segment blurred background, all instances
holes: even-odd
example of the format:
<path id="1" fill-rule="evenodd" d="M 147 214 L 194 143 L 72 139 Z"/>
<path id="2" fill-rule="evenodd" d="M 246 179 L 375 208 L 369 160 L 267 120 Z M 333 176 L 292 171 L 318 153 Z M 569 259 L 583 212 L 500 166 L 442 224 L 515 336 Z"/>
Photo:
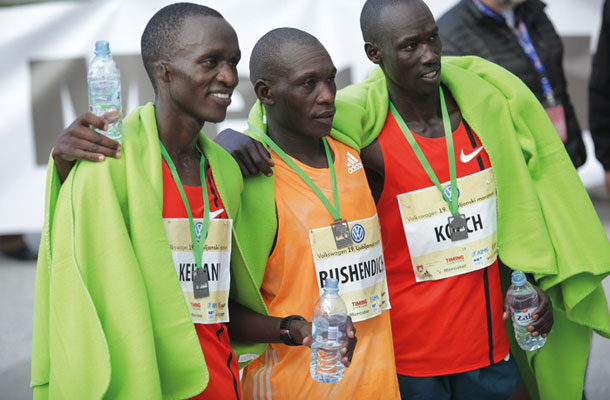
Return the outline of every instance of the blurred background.
<path id="1" fill-rule="evenodd" d="M 139 39 L 146 23 L 157 10 L 172 2 L 155 0 L 73 1 L 0 1 L 0 235 L 23 234 L 26 247 L 35 252 L 39 246 L 44 207 L 44 182 L 50 150 L 62 129 L 87 109 L 86 73 L 96 40 L 107 39 L 121 72 L 123 104 L 125 114 L 137 106 L 153 99 L 153 93 L 139 57 Z M 217 125 L 205 125 L 204 130 L 209 137 L 226 127 L 243 130 L 249 109 L 255 98 L 248 77 L 248 61 L 251 50 L 258 38 L 271 29 L 282 26 L 298 27 L 318 37 L 328 50 L 339 72 L 337 78 L 338 88 L 365 78 L 372 66 L 364 54 L 358 19 L 364 0 L 261 0 L 255 1 L 214 0 L 198 2 L 219 10 L 237 31 L 243 58 L 238 67 L 240 79 L 225 121 Z M 604 187 L 604 170 L 595 157 L 588 129 L 587 87 L 591 69 L 591 58 L 597 43 L 601 21 L 602 0 L 548 0 L 546 12 L 561 37 L 564 47 L 564 67 L 570 96 L 583 132 L 588 155 L 586 164 L 579 168 L 579 174 L 593 201 L 607 233 L 610 233 L 610 199 Z M 0 399 L 30 399 L 29 381 L 35 262 L 19 260 L 0 254 Z M 608 399 L 610 391 L 610 342 L 594 334 L 585 388 L 588 400 Z M 457 0 L 426 0 L 436 18 L 455 4 Z M 604 281 L 606 293 L 610 295 L 610 282 Z"/>

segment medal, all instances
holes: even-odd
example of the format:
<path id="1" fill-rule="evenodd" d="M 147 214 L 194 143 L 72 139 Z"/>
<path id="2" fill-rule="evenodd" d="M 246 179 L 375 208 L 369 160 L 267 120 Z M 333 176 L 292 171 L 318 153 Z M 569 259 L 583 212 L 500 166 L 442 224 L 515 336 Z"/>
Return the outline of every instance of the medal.
<path id="1" fill-rule="evenodd" d="M 466 227 L 466 220 L 464 214 L 451 215 L 453 216 L 448 217 L 448 221 L 450 232 L 450 236 L 452 241 L 457 241 L 462 240 L 468 238 L 468 233 Z"/>
<path id="2" fill-rule="evenodd" d="M 447 219 L 452 241 L 458 241 L 468 238 L 468 232 L 466 228 L 466 220 L 464 214 L 459 214 L 458 191 L 456 173 L 456 166 L 452 134 L 449 117 L 442 88 L 439 86 L 441 109 L 445 137 L 447 148 L 451 187 L 450 196 L 445 194 L 436 175 L 415 139 L 412 133 L 393 104 L 390 101 L 390 109 L 396 121 L 414 152 L 430 179 L 438 189 L 442 198 L 447 204 L 452 215 Z"/>
<path id="3" fill-rule="evenodd" d="M 341 219 L 332 223 L 330 226 L 332 230 L 336 245 L 337 249 L 342 249 L 353 245 L 351 237 L 347 220 Z"/>
<path id="4" fill-rule="evenodd" d="M 199 268 L 195 268 L 192 274 L 193 292 L 196 299 L 204 298 L 209 296 L 209 290 L 207 273 L 207 269 Z"/>

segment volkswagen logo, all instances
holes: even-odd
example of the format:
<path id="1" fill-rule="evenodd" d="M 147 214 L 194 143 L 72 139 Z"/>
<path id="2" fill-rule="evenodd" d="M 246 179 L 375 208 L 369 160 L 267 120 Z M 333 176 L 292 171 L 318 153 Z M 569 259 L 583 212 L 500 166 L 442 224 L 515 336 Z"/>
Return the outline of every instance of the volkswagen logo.
<path id="1" fill-rule="evenodd" d="M 359 243 L 362 242 L 365 236 L 365 230 L 362 225 L 358 224 L 356 224 L 352 226 L 351 231 L 351 235 L 352 239 L 355 243 Z"/>

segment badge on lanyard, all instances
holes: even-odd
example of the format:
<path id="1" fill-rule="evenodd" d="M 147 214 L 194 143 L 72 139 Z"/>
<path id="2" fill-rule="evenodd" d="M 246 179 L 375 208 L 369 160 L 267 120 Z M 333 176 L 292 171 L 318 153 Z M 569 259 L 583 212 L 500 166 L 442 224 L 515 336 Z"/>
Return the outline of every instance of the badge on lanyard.
<path id="1" fill-rule="evenodd" d="M 441 109 L 445 137 L 446 141 L 451 185 L 450 190 L 451 196 L 446 196 L 435 173 L 426 158 L 411 132 L 397 110 L 394 105 L 390 102 L 390 109 L 396 121 L 428 176 L 439 191 L 443 199 L 447 204 L 452 215 L 448 219 L 448 223 L 452 241 L 456 241 L 463 240 L 468 238 L 468 232 L 466 228 L 466 219 L 464 214 L 459 213 L 458 192 L 456 167 L 451 125 L 442 89 L 439 85 Z"/>
<path id="2" fill-rule="evenodd" d="M 192 274 L 193 292 L 196 299 L 204 298 L 209 296 L 209 290 L 207 272 L 204 268 L 195 268 Z"/>
<path id="3" fill-rule="evenodd" d="M 200 177 L 202 184 L 204 207 L 204 216 L 198 240 L 190 206 L 178 173 L 172 160 L 162 143 L 160 141 L 161 153 L 169 168 L 172 176 L 181 195 L 189 220 L 189 225 L 196 267 L 192 275 L 193 290 L 194 296 L 197 299 L 209 296 L 208 277 L 207 271 L 203 270 L 202 259 L 204 244 L 201 240 L 205 241 L 209 224 L 209 200 L 207 192 L 207 187 L 205 171 L 205 157 L 201 149 L 197 148 L 201 155 L 200 162 Z"/>
<path id="4" fill-rule="evenodd" d="M 353 245 L 352 239 L 350 234 L 348 221 L 344 219 L 341 219 L 334 222 L 330 225 L 332 230 L 336 245 L 337 249 L 342 249 Z"/>
<path id="5" fill-rule="evenodd" d="M 466 227 L 466 219 L 464 214 L 451 215 L 453 216 L 448 217 L 448 224 L 449 224 L 451 240 L 456 241 L 462 240 L 468 238 L 468 233 Z"/>

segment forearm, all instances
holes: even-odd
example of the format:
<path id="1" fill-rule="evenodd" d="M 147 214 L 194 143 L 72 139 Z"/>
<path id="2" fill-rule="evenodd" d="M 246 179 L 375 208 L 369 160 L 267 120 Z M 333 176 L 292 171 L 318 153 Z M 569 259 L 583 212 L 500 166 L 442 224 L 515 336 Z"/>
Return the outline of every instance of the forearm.
<path id="1" fill-rule="evenodd" d="M 236 340 L 259 343 L 275 343 L 280 342 L 279 331 L 281 318 L 277 317 L 267 316 L 258 313 L 243 306 L 236 302 L 230 301 L 229 307 L 230 311 L 230 321 L 227 325 L 231 340 Z"/>
<path id="2" fill-rule="evenodd" d="M 231 340 L 235 340 L 258 343 L 281 343 L 280 332 L 280 325 L 282 317 L 267 316 L 256 312 L 233 301 L 230 301 L 230 321 L 228 324 L 228 330 Z M 306 321 L 292 320 L 288 326 L 291 336 L 296 343 L 302 343 L 303 339 L 303 335 L 301 331 L 302 325 L 307 324 Z"/>

